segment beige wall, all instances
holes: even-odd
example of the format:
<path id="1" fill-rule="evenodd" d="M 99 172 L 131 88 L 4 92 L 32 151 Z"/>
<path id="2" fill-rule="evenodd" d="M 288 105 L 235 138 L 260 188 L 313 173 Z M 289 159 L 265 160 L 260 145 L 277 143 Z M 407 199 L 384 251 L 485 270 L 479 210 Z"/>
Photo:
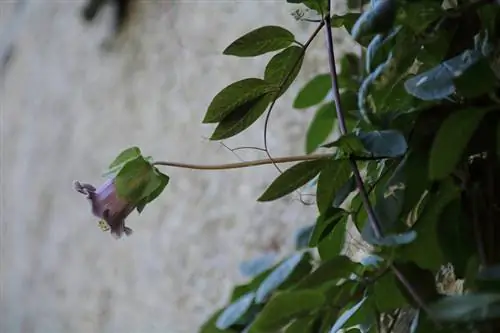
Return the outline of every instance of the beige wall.
<path id="1" fill-rule="evenodd" d="M 202 117 L 213 96 L 226 85 L 247 76 L 262 76 L 268 56 L 253 60 L 222 56 L 221 51 L 233 40 L 251 29 L 268 24 L 283 24 L 304 40 L 315 27 L 295 22 L 285 1 L 215 0 L 141 2 L 119 47 L 107 54 L 98 48 L 109 29 L 109 9 L 92 25 L 84 25 L 79 18 L 80 1 L 32 0 L 27 5 L 26 19 L 16 39 L 16 50 L 0 86 L 1 154 L 1 290 L 0 333 L 117 332 L 194 332 L 207 315 L 224 303 L 233 284 L 240 280 L 238 263 L 264 251 L 276 240 L 284 251 L 291 249 L 290 236 L 295 227 L 313 222 L 315 207 L 302 205 L 295 194 L 272 204 L 258 204 L 256 199 L 278 172 L 271 167 L 221 172 L 198 172 L 186 170 L 165 170 L 171 177 L 171 183 L 163 195 L 139 216 L 134 213 L 127 224 L 136 231 L 132 237 L 118 241 L 99 230 L 84 198 L 72 190 L 72 181 L 76 179 L 96 184 L 101 181 L 100 174 L 120 150 L 135 144 L 154 158 L 176 161 L 210 163 L 238 161 L 233 154 L 219 144 L 206 140 L 213 127 L 200 124 Z M 323 35 L 320 35 L 299 76 L 299 80 L 279 102 L 272 116 L 269 143 L 272 153 L 277 156 L 303 152 L 303 136 L 312 113 L 291 109 L 292 99 L 305 80 L 328 67 L 323 56 Z M 262 119 L 245 133 L 225 142 L 229 146 L 262 146 Z M 3 0 L 0 4 L 0 29 L 8 23 L 15 3 Z M 258 152 L 241 150 L 241 157 L 248 160 L 265 156 Z"/>

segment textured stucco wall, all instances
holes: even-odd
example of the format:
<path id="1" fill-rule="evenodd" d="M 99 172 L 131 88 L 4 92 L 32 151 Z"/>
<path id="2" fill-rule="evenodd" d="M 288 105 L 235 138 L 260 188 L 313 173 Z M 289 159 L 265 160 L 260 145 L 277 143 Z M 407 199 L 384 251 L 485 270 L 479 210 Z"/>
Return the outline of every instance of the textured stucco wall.
<path id="1" fill-rule="evenodd" d="M 276 241 L 284 252 L 291 248 L 290 235 L 296 227 L 311 223 L 315 214 L 314 206 L 304 206 L 295 194 L 272 204 L 259 204 L 255 200 L 278 173 L 272 166 L 221 172 L 202 172 L 168 169 L 172 182 L 159 199 L 147 208 L 141 216 L 134 214 L 127 223 L 136 231 L 132 237 L 117 241 L 99 230 L 85 200 L 71 189 L 73 179 L 99 184 L 101 172 L 120 150 L 137 144 L 145 154 L 174 161 L 212 163 L 238 161 L 235 156 L 219 144 L 206 140 L 213 127 L 200 124 L 202 117 L 213 96 L 226 85 L 247 76 L 261 76 L 269 56 L 246 60 L 224 56 L 220 53 L 231 41 L 253 28 L 268 24 L 284 24 L 303 41 L 315 27 L 295 22 L 285 1 L 231 1 L 217 0 L 140 2 L 126 32 L 117 48 L 107 53 L 100 50 L 100 44 L 109 31 L 109 8 L 91 25 L 84 25 L 79 18 L 81 1 L 33 0 L 27 4 L 26 18 L 16 39 L 16 48 L 0 86 L 1 160 L 1 294 L 0 333 L 117 332 L 195 332 L 200 323 L 225 300 L 233 284 L 241 280 L 237 267 L 240 262 L 266 250 Z M 324 38 L 321 34 L 307 58 L 297 82 L 279 102 L 271 118 L 269 145 L 274 156 L 303 152 L 303 136 L 312 113 L 291 109 L 292 99 L 303 82 L 327 67 L 322 51 Z M 225 142 L 229 146 L 262 146 L 262 119 L 245 133 Z M 15 2 L 1 0 L 0 5 L 0 27 L 11 18 Z M 256 151 L 240 151 L 240 157 L 247 160 L 266 156 Z"/>

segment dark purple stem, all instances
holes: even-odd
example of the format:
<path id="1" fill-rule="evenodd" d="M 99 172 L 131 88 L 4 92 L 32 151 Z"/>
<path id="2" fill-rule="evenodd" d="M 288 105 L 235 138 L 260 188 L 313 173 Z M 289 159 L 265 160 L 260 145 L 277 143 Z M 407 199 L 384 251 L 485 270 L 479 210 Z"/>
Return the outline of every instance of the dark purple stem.
<path id="1" fill-rule="evenodd" d="M 334 50 L 330 12 L 330 1 L 328 1 L 328 9 L 327 13 L 324 17 L 326 37 L 330 71 L 332 84 L 333 96 L 334 101 L 341 134 L 344 135 L 348 133 L 348 131 L 341 103 L 340 93 L 338 85 L 338 78 Z M 355 179 L 357 188 L 361 197 L 364 208 L 367 212 L 370 224 L 377 238 L 381 238 L 383 235 L 381 225 L 375 213 L 367 192 L 358 167 L 355 160 L 350 159 L 350 163 Z M 390 267 L 398 279 L 405 287 L 418 305 L 432 318 L 427 306 L 421 297 L 398 268 L 391 263 Z"/>
<path id="2" fill-rule="evenodd" d="M 331 29 L 331 19 L 329 14 L 324 17 L 328 52 L 330 70 L 332 85 L 333 97 L 336 109 L 337 117 L 341 134 L 344 135 L 348 133 L 345 118 L 343 112 L 338 84 L 338 76 L 337 74 L 333 40 Z M 356 184 L 364 206 L 367 211 L 370 224 L 373 229 L 375 236 L 378 238 L 382 237 L 382 229 L 377 217 L 369 200 L 369 196 L 364 185 L 360 172 L 355 160 L 350 159 L 350 164 L 355 178 Z"/>

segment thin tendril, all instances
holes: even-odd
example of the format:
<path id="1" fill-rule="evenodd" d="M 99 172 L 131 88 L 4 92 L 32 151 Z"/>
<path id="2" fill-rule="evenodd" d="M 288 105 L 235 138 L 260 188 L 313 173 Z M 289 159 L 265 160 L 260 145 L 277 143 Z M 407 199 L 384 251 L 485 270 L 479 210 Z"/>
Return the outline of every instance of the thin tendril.
<path id="1" fill-rule="evenodd" d="M 325 23 L 326 22 L 322 21 L 304 45 L 303 47 L 302 54 L 294 65 L 292 69 L 288 74 L 283 80 L 283 83 L 287 81 L 294 71 L 296 67 L 301 60 L 309 46 L 321 30 Z M 274 106 L 278 98 L 274 99 L 269 108 L 266 115 L 264 127 L 264 148 L 267 155 L 270 160 L 273 161 L 273 158 L 270 153 L 268 148 L 267 137 L 269 119 Z M 277 165 L 276 163 L 272 163 L 280 173 L 282 173 L 281 169 Z"/>

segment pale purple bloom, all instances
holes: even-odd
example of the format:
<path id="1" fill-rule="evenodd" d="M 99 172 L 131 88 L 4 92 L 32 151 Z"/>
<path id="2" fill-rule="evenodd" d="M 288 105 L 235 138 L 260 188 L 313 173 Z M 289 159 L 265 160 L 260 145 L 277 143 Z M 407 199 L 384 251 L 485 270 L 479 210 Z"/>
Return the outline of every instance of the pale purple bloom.
<path id="1" fill-rule="evenodd" d="M 132 234 L 132 229 L 125 226 L 125 219 L 135 208 L 136 206 L 122 199 L 117 196 L 115 184 L 113 179 L 109 179 L 97 189 L 94 186 L 76 181 L 74 183 L 75 190 L 84 195 L 91 204 L 91 208 L 93 215 L 105 221 L 109 226 L 111 234 L 116 238 L 120 238 L 124 234 L 128 235 Z"/>

